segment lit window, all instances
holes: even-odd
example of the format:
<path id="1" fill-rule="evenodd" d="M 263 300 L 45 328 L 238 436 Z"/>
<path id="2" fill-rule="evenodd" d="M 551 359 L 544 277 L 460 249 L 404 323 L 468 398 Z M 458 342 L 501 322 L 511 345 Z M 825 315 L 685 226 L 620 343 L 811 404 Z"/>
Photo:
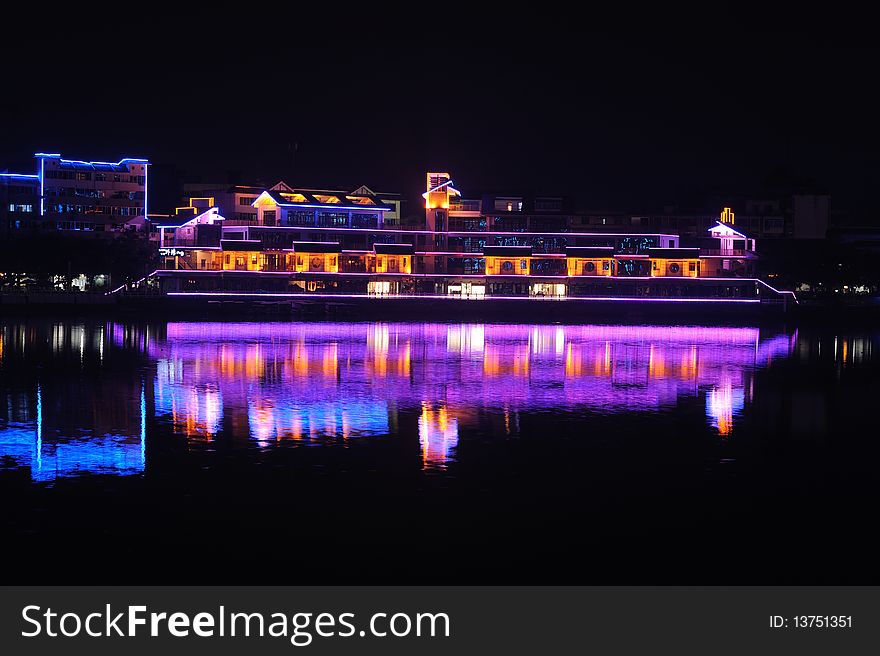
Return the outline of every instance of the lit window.
<path id="1" fill-rule="evenodd" d="M 346 196 L 346 199 L 357 205 L 367 205 L 371 206 L 376 204 L 371 198 L 364 196 Z"/>
<path id="2" fill-rule="evenodd" d="M 317 194 L 313 195 L 320 203 L 325 204 L 340 204 L 341 200 L 336 196 Z"/>

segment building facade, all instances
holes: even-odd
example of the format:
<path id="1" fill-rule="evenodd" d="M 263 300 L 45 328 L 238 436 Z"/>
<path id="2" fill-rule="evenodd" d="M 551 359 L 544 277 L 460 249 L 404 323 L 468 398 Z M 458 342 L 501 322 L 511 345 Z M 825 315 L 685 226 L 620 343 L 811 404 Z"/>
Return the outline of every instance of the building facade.
<path id="1" fill-rule="evenodd" d="M 304 189 L 264 190 L 252 203 L 257 219 L 229 219 L 212 208 L 161 227 L 162 270 L 156 272 L 153 281 L 165 292 L 236 292 L 371 295 L 379 296 L 420 295 L 467 298 L 528 297 L 551 298 L 634 297 L 693 300 L 708 298 L 757 300 L 780 293 L 755 277 L 755 240 L 722 220 L 708 231 L 714 249 L 682 248 L 676 234 L 648 232 L 584 232 L 572 230 L 572 217 L 562 199 L 509 196 L 464 200 L 447 173 L 429 173 L 426 178 L 424 227 L 408 231 L 385 222 L 391 207 L 369 195 L 321 193 Z"/>
<path id="2" fill-rule="evenodd" d="M 40 211 L 40 182 L 39 175 L 33 174 L 0 173 L 0 236 L 8 237 L 21 232 L 31 226 L 39 225 Z"/>
<path id="3" fill-rule="evenodd" d="M 185 197 L 189 199 L 197 198 L 206 201 L 211 205 L 218 208 L 219 213 L 226 218 L 241 222 L 249 222 L 253 225 L 257 225 L 257 213 L 253 204 L 265 188 L 245 185 L 228 185 L 205 183 L 186 183 L 183 188 Z M 402 217 L 402 195 L 397 193 L 375 192 L 364 184 L 353 191 L 334 189 L 300 189 L 311 194 L 342 196 L 369 197 L 378 201 L 388 208 L 385 213 L 384 222 L 387 226 L 399 225 Z M 294 193 L 294 188 L 281 180 L 267 190 L 286 193 Z"/>
<path id="4" fill-rule="evenodd" d="M 4 234 L 8 236 L 35 231 L 59 231 L 110 235 L 131 230 L 147 231 L 148 191 L 148 160 L 140 158 L 124 158 L 116 162 L 88 161 L 66 159 L 55 153 L 36 153 L 36 172 L 32 174 L 0 174 L 0 194 L 2 198 L 2 222 Z"/>

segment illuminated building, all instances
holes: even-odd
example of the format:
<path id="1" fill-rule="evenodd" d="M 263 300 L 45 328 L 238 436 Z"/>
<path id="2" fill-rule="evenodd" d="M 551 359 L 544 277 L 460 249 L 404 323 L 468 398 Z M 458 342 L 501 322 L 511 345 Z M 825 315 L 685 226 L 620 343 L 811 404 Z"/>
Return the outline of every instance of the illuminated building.
<path id="1" fill-rule="evenodd" d="M 15 233 L 30 226 L 39 225 L 40 207 L 40 182 L 39 175 L 24 174 L 0 173 L 0 229 L 0 235 L 7 236 Z"/>
<path id="2" fill-rule="evenodd" d="M 183 209 L 192 213 L 160 227 L 164 265 L 154 276 L 163 291 L 170 294 L 251 293 L 283 295 L 316 294 L 358 296 L 430 297 L 448 299 L 508 299 L 688 301 L 751 303 L 795 301 L 792 292 L 781 292 L 755 277 L 755 240 L 728 222 L 717 221 L 706 237 L 717 249 L 682 248 L 677 234 L 646 232 L 581 232 L 573 229 L 573 217 L 562 198 L 487 196 L 477 200 L 464 199 L 447 172 L 426 174 L 425 223 L 421 229 L 403 229 L 386 221 L 393 208 L 372 194 L 295 189 L 281 183 L 254 196 L 251 203 L 253 217 L 245 219 L 222 216 L 213 197 L 195 198 Z M 722 217 L 732 221 L 734 214 L 728 210 Z"/>
<path id="3" fill-rule="evenodd" d="M 220 214 L 230 219 L 246 224 L 257 224 L 257 214 L 252 205 L 265 188 L 247 185 L 236 185 L 212 183 L 186 183 L 183 188 L 186 198 L 199 197 L 209 197 L 215 199 L 213 205 L 217 207 Z M 362 185 L 353 191 L 337 189 L 305 189 L 306 192 L 324 195 L 344 195 L 365 196 L 373 198 L 390 208 L 385 214 L 385 225 L 400 225 L 402 199 L 401 194 L 381 192 L 375 192 L 366 185 Z M 269 191 L 292 193 L 294 189 L 284 182 L 279 182 L 268 189 Z"/>
<path id="4" fill-rule="evenodd" d="M 35 153 L 36 165 L 34 174 L 0 174 L 0 198 L 3 202 L 3 228 L 6 233 L 31 230 L 71 231 L 93 233 L 119 233 L 131 230 L 147 232 L 148 188 L 148 160 L 140 158 L 123 158 L 115 162 L 72 160 L 63 158 L 58 153 Z"/>

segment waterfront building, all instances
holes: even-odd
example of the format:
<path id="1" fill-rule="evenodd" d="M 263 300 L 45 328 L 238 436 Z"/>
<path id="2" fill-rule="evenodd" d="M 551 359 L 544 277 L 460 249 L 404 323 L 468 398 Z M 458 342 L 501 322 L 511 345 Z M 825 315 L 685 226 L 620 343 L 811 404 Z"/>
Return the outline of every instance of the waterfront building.
<path id="1" fill-rule="evenodd" d="M 5 236 L 35 231 L 59 231 L 111 235 L 131 230 L 147 232 L 148 174 L 149 161 L 141 158 L 124 158 L 116 162 L 90 161 L 66 159 L 55 153 L 36 153 L 36 171 L 31 174 L 0 174 L 0 194 L 3 232 Z"/>
<path id="2" fill-rule="evenodd" d="M 267 189 L 263 187 L 209 183 L 186 183 L 183 188 L 186 199 L 200 198 L 209 201 L 211 205 L 217 207 L 220 214 L 229 219 L 257 225 L 257 214 L 253 205 L 259 195 Z M 385 226 L 400 225 L 402 214 L 402 195 L 397 193 L 375 192 L 364 184 L 352 191 L 337 189 L 302 189 L 307 193 L 323 195 L 352 195 L 358 197 L 370 197 L 389 207 L 385 214 Z M 293 188 L 281 180 L 267 190 L 282 193 L 293 193 Z"/>
<path id="3" fill-rule="evenodd" d="M 485 196 L 479 199 L 464 199 L 447 172 L 431 172 L 426 175 L 425 225 L 415 230 L 386 223 L 392 207 L 370 194 L 322 192 L 285 186 L 260 191 L 251 204 L 255 218 L 225 218 L 210 198 L 193 198 L 177 219 L 159 227 L 163 268 L 155 276 L 164 292 L 237 292 L 395 296 L 423 295 L 471 299 L 496 297 L 569 298 L 643 297 L 650 300 L 715 298 L 753 301 L 780 296 L 774 288 L 755 278 L 755 239 L 737 228 L 733 212 L 723 212 L 706 234 L 714 248 L 683 248 L 676 233 L 578 231 L 564 199 L 515 196 Z"/>
<path id="4" fill-rule="evenodd" d="M 4 172 L 0 174 L 0 236 L 7 237 L 39 223 L 40 209 L 40 180 L 38 174 L 20 174 Z"/>

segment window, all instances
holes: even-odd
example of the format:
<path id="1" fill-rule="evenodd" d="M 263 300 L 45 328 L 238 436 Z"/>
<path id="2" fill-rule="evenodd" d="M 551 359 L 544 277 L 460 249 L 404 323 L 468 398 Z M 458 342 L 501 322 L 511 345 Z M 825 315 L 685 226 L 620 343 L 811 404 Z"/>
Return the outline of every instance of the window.
<path id="1" fill-rule="evenodd" d="M 258 261 L 258 256 L 255 254 L 254 253 L 251 257 L 251 263 L 252 265 L 256 265 Z"/>
<path id="2" fill-rule="evenodd" d="M 95 181 L 102 181 L 100 182 L 106 181 L 106 174 L 102 173 L 96 173 L 95 176 Z"/>
<path id="3" fill-rule="evenodd" d="M 695 272 L 696 270 L 696 263 L 694 262 L 690 262 L 689 265 L 689 271 L 691 272 Z"/>
<path id="4" fill-rule="evenodd" d="M 535 211 L 560 211 L 562 208 L 562 199 L 535 199 Z"/>
<path id="5" fill-rule="evenodd" d="M 274 226 L 276 223 L 276 210 L 265 210 L 263 213 L 263 225 L 270 226 Z"/>
<path id="6" fill-rule="evenodd" d="M 243 197 L 239 197 L 239 206 L 250 206 L 256 201 L 256 197 L 241 196 Z"/>
<path id="7" fill-rule="evenodd" d="M 321 204 L 341 204 L 341 200 L 336 196 L 318 194 L 314 194 L 314 198 Z"/>
<path id="8" fill-rule="evenodd" d="M 525 271 L 528 267 L 528 262 L 526 259 L 522 259 L 521 261 L 520 259 L 520 269 Z"/>
<path id="9" fill-rule="evenodd" d="M 225 254 L 225 264 L 228 265 L 229 265 L 231 261 L 231 257 L 229 253 Z"/>
<path id="10" fill-rule="evenodd" d="M 378 214 L 352 214 L 352 227 L 359 228 L 374 228 L 378 227 Z"/>
<path id="11" fill-rule="evenodd" d="M 87 172 L 77 172 L 76 175 L 75 179 L 79 181 L 82 181 L 91 180 L 91 173 Z"/>
<path id="12" fill-rule="evenodd" d="M 49 179 L 67 179 L 71 180 L 75 178 L 74 172 L 67 170 L 51 170 L 45 172 L 45 177 Z"/>
<path id="13" fill-rule="evenodd" d="M 289 225 L 313 225 L 315 218 L 314 212 L 302 210 L 291 210 L 287 212 L 287 221 Z"/>
<path id="14" fill-rule="evenodd" d="M 494 207 L 496 211 L 518 212 L 522 211 L 522 206 L 523 204 L 522 199 L 516 198 L 496 198 L 494 202 Z"/>
<path id="15" fill-rule="evenodd" d="M 318 217 L 318 227 L 346 227 L 348 222 L 348 213 L 326 212 L 319 212 Z"/>

